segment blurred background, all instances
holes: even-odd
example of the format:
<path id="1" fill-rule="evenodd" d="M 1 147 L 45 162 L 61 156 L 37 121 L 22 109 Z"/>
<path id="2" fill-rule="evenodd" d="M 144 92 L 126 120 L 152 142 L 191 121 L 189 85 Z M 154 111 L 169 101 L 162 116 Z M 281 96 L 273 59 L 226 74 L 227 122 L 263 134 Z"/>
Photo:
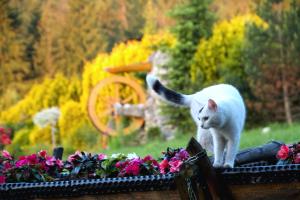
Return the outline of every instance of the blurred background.
<path id="1" fill-rule="evenodd" d="M 285 142 L 296 142 L 300 137 L 300 65 L 299 61 L 300 45 L 300 1 L 294 0 L 129 0 L 1 0 L 0 5 L 0 146 L 17 155 L 32 153 L 42 149 L 50 150 L 55 146 L 64 146 L 66 155 L 78 150 L 93 152 L 135 152 L 143 156 L 150 152 L 157 155 L 168 146 L 184 147 L 190 137 L 195 135 L 196 128 L 186 108 L 175 108 L 160 102 L 152 103 L 155 107 L 148 106 L 151 96 L 147 91 L 144 79 L 148 70 L 160 71 L 159 76 L 170 88 L 183 93 L 190 94 L 210 85 L 224 82 L 235 85 L 243 95 L 247 108 L 247 120 L 241 143 L 241 148 L 259 145 L 273 139 L 281 140 Z M 141 111 L 136 115 L 125 109 L 125 103 L 135 111 L 140 107 Z M 158 115 L 164 117 L 155 122 L 147 123 Z M 119 69 L 116 73 L 106 69 L 107 67 Z M 125 82 L 120 81 L 116 76 L 126 78 Z M 158 53 L 167 57 L 163 62 Z M 132 70 L 135 66 L 139 66 L 139 70 Z M 127 128 L 133 124 L 138 124 L 133 128 Z M 121 105 L 118 111 L 117 102 Z"/>

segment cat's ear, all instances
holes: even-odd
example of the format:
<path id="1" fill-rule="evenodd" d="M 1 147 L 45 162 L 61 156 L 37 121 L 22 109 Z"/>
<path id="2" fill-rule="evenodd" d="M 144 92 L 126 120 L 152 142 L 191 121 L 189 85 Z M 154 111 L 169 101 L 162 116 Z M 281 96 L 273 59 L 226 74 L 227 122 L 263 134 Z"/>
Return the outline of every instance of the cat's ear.
<path id="1" fill-rule="evenodd" d="M 208 102 L 208 108 L 213 111 L 216 111 L 217 109 L 217 105 L 215 101 L 211 99 L 209 99 Z"/>

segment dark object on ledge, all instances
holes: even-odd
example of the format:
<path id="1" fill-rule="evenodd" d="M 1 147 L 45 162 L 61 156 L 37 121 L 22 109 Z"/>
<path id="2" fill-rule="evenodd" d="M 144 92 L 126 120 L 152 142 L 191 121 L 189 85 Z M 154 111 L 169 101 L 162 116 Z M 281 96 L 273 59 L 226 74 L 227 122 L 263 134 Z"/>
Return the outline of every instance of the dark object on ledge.
<path id="1" fill-rule="evenodd" d="M 277 161 L 276 155 L 280 148 L 280 146 L 284 143 L 277 141 L 271 141 L 263 145 L 257 147 L 249 148 L 239 151 L 236 157 L 235 162 L 235 166 L 246 166 L 253 165 L 255 162 L 257 166 L 258 165 L 264 163 L 263 165 L 271 164 L 275 164 Z M 211 160 L 209 161 L 213 162 L 213 156 L 212 156 L 208 158 Z"/>

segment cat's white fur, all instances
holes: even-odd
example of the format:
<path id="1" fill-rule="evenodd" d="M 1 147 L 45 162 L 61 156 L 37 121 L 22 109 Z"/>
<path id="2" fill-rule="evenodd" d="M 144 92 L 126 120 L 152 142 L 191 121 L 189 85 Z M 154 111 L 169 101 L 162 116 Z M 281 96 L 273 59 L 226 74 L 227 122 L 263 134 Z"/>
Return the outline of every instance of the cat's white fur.
<path id="1" fill-rule="evenodd" d="M 208 152 L 213 150 L 214 156 L 214 160 L 213 167 L 233 167 L 235 158 L 239 147 L 240 137 L 245 121 L 246 115 L 246 111 L 243 99 L 237 89 L 231 85 L 225 84 L 214 85 L 209 87 L 207 87 L 196 93 L 191 95 L 186 95 L 175 92 L 166 88 L 159 82 L 155 76 L 149 74 L 146 79 L 148 86 L 156 92 L 160 97 L 169 102 L 189 107 L 191 115 L 197 126 L 197 140 Z"/>

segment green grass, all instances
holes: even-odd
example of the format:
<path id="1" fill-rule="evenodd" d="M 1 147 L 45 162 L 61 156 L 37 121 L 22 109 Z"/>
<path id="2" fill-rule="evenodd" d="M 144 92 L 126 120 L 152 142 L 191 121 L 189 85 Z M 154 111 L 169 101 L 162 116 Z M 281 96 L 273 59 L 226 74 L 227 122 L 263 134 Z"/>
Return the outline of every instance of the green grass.
<path id="1" fill-rule="evenodd" d="M 257 146 L 267 143 L 268 141 L 275 140 L 281 141 L 287 143 L 294 143 L 300 140 L 300 124 L 295 124 L 291 126 L 284 124 L 272 124 L 267 127 L 271 128 L 270 132 L 266 133 L 262 133 L 262 128 L 258 128 L 244 131 L 241 140 L 240 145 L 240 149 L 242 149 L 250 147 Z M 180 134 L 174 139 L 169 141 L 165 141 L 160 139 L 156 139 L 150 140 L 147 144 L 138 146 L 119 146 L 103 151 L 103 153 L 110 155 L 114 153 L 119 153 L 121 152 L 126 154 L 134 152 L 140 156 L 144 156 L 150 154 L 157 158 L 162 154 L 160 153 L 168 147 L 175 147 L 173 148 L 181 147 L 185 147 L 190 139 L 195 134 Z"/>

